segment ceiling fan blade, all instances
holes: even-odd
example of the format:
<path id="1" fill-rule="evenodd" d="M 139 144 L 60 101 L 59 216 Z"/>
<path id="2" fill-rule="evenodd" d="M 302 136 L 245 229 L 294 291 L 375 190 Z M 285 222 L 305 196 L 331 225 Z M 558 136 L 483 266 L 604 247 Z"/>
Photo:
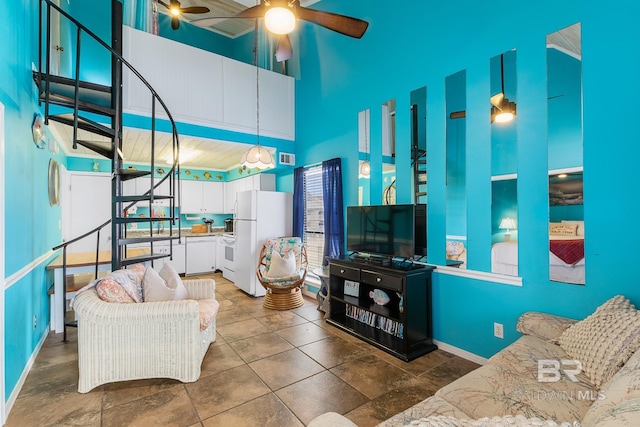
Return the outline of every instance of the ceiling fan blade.
<path id="1" fill-rule="evenodd" d="M 192 7 L 181 8 L 181 13 L 198 14 L 206 13 L 210 12 L 210 9 L 206 7 L 202 6 L 196 6 Z"/>
<path id="2" fill-rule="evenodd" d="M 360 19 L 323 11 L 305 8 L 300 6 L 297 10 L 297 17 L 304 20 L 315 23 L 331 30 L 355 38 L 361 38 L 364 34 L 368 27 L 369 23 Z"/>
<path id="3" fill-rule="evenodd" d="M 171 26 L 173 30 L 177 30 L 179 28 L 180 22 L 179 18 L 175 16 L 171 18 Z"/>
<path id="4" fill-rule="evenodd" d="M 277 62 L 282 62 L 291 58 L 293 54 L 292 46 L 289 38 L 286 34 L 280 36 L 276 49 L 275 55 Z"/>
<path id="5" fill-rule="evenodd" d="M 245 10 L 240 12 L 233 17 L 240 18 L 263 18 L 266 11 L 264 6 L 261 2 L 261 4 L 251 7 Z"/>
<path id="6" fill-rule="evenodd" d="M 158 0 L 158 3 L 165 7 L 165 8 L 170 9 L 170 6 L 166 3 L 161 0 Z"/>
<path id="7" fill-rule="evenodd" d="M 491 104 L 497 108 L 502 108 L 502 104 L 504 99 L 504 94 L 502 93 L 498 93 L 490 98 L 490 100 Z"/>

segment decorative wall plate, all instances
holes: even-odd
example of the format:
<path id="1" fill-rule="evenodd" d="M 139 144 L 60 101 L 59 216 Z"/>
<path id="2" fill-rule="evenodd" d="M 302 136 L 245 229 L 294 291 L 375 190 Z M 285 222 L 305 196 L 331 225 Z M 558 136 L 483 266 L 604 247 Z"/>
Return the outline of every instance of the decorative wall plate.
<path id="1" fill-rule="evenodd" d="M 32 128 L 32 135 L 35 146 L 40 149 L 44 149 L 46 145 L 46 137 L 44 131 L 44 120 L 41 114 L 36 114 L 33 121 Z"/>

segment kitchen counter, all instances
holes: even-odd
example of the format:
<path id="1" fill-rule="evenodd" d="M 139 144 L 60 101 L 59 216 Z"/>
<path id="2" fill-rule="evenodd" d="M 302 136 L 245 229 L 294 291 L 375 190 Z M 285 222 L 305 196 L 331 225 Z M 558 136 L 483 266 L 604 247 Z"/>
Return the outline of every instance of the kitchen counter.
<path id="1" fill-rule="evenodd" d="M 213 227 L 211 233 L 193 233 L 190 227 L 180 229 L 182 237 L 199 237 L 220 236 L 227 233 L 224 232 L 224 227 Z M 149 229 L 141 229 L 139 230 L 127 230 L 127 236 L 131 238 L 142 237 L 149 237 Z M 154 231 L 153 236 L 169 236 L 169 231 L 167 227 L 165 227 L 164 231 L 160 232 L 159 234 Z M 173 229 L 173 235 L 176 236 L 178 235 L 178 229 Z"/>

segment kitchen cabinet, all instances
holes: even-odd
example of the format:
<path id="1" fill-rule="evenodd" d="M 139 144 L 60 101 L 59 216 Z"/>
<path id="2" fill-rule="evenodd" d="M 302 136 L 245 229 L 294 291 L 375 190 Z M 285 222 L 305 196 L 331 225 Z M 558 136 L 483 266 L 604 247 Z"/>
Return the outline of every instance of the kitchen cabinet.
<path id="1" fill-rule="evenodd" d="M 181 180 L 181 212 L 189 214 L 214 213 L 223 213 L 224 209 L 224 188 L 222 182 L 209 182 L 203 181 Z"/>
<path id="2" fill-rule="evenodd" d="M 276 178 L 274 174 L 262 174 L 253 175 L 225 183 L 224 192 L 224 212 L 232 214 L 235 213 L 235 208 L 236 196 L 238 192 L 250 190 L 269 191 L 276 191 Z"/>
<path id="3" fill-rule="evenodd" d="M 123 195 L 127 196 L 138 195 L 142 195 L 151 189 L 151 177 L 140 177 L 135 179 L 129 180 L 123 182 Z M 159 186 L 154 190 L 154 195 L 160 195 L 165 196 L 171 194 L 170 187 L 170 179 L 167 179 Z M 158 199 L 153 202 L 152 206 L 161 206 L 170 207 L 170 199 Z M 139 202 L 134 206 L 143 207 L 148 207 L 148 201 Z M 154 185 L 157 184 L 162 177 L 154 178 Z M 176 197 L 176 205 L 178 202 L 180 197 Z"/>
<path id="4" fill-rule="evenodd" d="M 217 240 L 217 236 L 210 236 L 208 237 L 190 237 L 186 239 L 186 275 L 205 273 L 213 273 L 216 268 L 215 264 L 216 258 Z"/>
<path id="5" fill-rule="evenodd" d="M 222 271 L 223 265 L 224 264 L 225 244 L 223 237 L 224 236 L 217 236 L 216 239 L 216 251 L 215 264 L 216 270 L 218 270 Z"/>
<path id="6" fill-rule="evenodd" d="M 175 269 L 178 274 L 185 274 L 186 270 L 186 247 L 185 243 L 173 243 L 173 260 L 169 257 L 159 259 L 155 261 L 155 268 L 158 270 L 162 268 L 166 264 L 170 264 Z M 170 244 L 166 242 L 154 244 L 154 253 L 170 254 Z"/>

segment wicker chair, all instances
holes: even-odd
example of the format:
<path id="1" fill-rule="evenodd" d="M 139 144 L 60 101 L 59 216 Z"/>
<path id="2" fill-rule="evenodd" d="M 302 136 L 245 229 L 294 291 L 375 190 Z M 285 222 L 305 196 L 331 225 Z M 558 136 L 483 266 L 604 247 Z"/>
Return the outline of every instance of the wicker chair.
<path id="1" fill-rule="evenodd" d="M 263 304 L 265 308 L 277 310 L 286 310 L 296 308 L 302 306 L 304 302 L 302 295 L 302 287 L 306 277 L 308 266 L 308 260 L 305 246 L 298 237 L 284 237 L 276 239 L 269 239 L 262 247 L 259 257 L 259 262 L 256 272 L 259 281 L 265 289 L 266 292 Z M 271 265 L 272 254 L 276 251 L 284 258 L 292 250 L 296 260 L 296 267 L 297 273 L 283 277 L 270 277 L 269 272 Z"/>
<path id="2" fill-rule="evenodd" d="M 215 281 L 211 279 L 183 281 L 190 299 L 172 301 L 133 303 L 112 303 L 101 300 L 94 288 L 78 293 L 74 305 L 78 320 L 78 347 L 79 375 L 78 392 L 85 393 L 100 385 L 112 382 L 153 378 L 170 378 L 185 382 L 195 382 L 200 376 L 202 362 L 211 342 L 216 338 L 215 317 L 204 331 L 200 327 L 198 299 L 215 299 Z"/>

